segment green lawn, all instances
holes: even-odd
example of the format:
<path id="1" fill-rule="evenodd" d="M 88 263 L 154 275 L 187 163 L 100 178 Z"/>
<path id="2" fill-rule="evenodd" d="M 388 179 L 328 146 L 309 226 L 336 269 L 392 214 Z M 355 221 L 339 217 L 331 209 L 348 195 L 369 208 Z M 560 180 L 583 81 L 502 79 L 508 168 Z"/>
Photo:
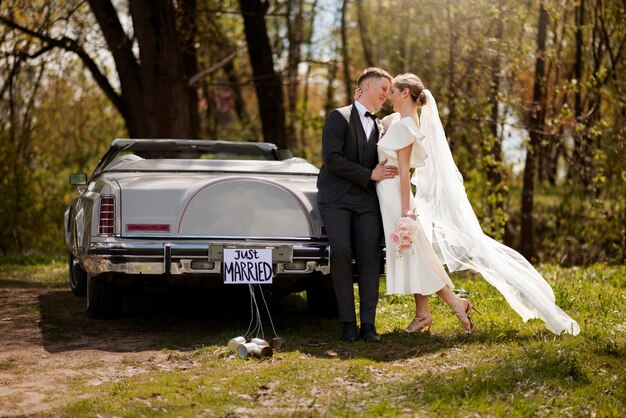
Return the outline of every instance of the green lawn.
<path id="1" fill-rule="evenodd" d="M 398 332 L 412 319 L 412 297 L 385 296 L 383 279 L 377 324 L 384 341 L 378 344 L 360 342 L 349 344 L 338 341 L 338 326 L 333 320 L 313 318 L 306 313 L 302 294 L 269 301 L 277 332 L 287 343 L 286 349 L 269 359 L 242 360 L 226 349 L 227 340 L 246 331 L 248 324 L 247 303 L 211 299 L 201 308 L 192 308 L 202 297 L 192 297 L 165 310 L 169 295 L 155 295 L 156 302 L 138 298 L 126 318 L 113 321 L 86 320 L 74 297 L 62 290 L 57 273 L 59 263 L 29 267 L 5 266 L 0 269 L 0 286 L 6 288 L 41 286 L 57 290 L 54 302 L 40 304 L 46 323 L 56 331 L 43 334 L 45 339 L 70 341 L 79 335 L 97 338 L 147 337 L 155 333 L 159 336 L 148 348 L 165 360 L 136 365 L 130 357 L 120 365 L 142 371 L 93 386 L 87 376 L 70 378 L 71 396 L 49 413 L 62 416 L 460 416 L 626 416 L 626 266 L 597 265 L 586 268 L 563 268 L 546 264 L 539 268 L 555 290 L 558 305 L 581 324 L 580 336 L 553 336 L 537 319 L 524 324 L 498 293 L 479 276 L 465 272 L 452 275 L 456 286 L 465 290 L 482 315 L 476 315 L 477 331 L 466 338 L 456 318 L 438 298 L 430 298 L 435 322 L 430 335 L 405 335 Z M 43 270 L 51 274 L 37 276 Z"/>

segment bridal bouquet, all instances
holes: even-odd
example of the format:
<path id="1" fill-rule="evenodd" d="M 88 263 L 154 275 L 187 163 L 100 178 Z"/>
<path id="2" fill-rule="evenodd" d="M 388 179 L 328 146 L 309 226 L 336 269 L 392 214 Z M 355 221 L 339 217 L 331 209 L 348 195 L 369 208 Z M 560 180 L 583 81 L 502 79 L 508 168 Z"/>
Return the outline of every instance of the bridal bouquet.
<path id="1" fill-rule="evenodd" d="M 413 253 L 414 253 L 412 246 L 418 230 L 418 221 L 406 216 L 407 217 L 402 217 L 396 220 L 395 225 L 395 230 L 390 235 L 390 242 L 397 246 L 396 258 L 401 258 L 404 252 L 410 248 Z"/>

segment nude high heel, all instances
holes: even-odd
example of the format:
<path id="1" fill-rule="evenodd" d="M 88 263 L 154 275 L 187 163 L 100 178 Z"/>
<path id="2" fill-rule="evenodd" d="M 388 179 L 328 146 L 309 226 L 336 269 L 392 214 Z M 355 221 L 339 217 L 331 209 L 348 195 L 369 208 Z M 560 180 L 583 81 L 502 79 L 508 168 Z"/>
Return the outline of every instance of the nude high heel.
<path id="1" fill-rule="evenodd" d="M 430 315 L 420 318 L 415 317 L 411 323 L 409 324 L 407 328 L 401 332 L 408 333 L 421 333 L 419 332 L 430 333 L 430 328 L 434 321 L 433 317 Z"/>
<path id="2" fill-rule="evenodd" d="M 471 310 L 473 310 L 480 315 L 480 313 L 467 299 L 463 298 L 459 298 L 453 310 L 455 314 L 462 324 L 464 328 L 465 335 L 469 336 L 473 332 L 475 328 L 474 322 L 470 314 Z M 465 309 L 460 309 L 461 303 L 467 303 Z"/>

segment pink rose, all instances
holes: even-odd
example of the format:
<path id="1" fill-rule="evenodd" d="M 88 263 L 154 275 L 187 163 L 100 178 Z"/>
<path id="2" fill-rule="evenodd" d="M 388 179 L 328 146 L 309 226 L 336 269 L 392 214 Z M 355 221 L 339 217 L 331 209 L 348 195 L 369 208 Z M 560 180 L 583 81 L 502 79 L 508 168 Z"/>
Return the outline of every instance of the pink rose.
<path id="1" fill-rule="evenodd" d="M 390 234 L 389 238 L 391 243 L 397 245 L 396 256 L 398 259 L 402 256 L 404 251 L 410 249 L 418 232 L 419 225 L 416 220 L 406 216 L 397 219 L 395 223 L 395 231 Z"/>
<path id="2" fill-rule="evenodd" d="M 412 239 L 411 235 L 407 233 L 408 234 L 401 234 L 400 237 L 400 246 L 403 248 L 409 248 L 412 243 Z"/>
<path id="3" fill-rule="evenodd" d="M 411 228 L 410 226 L 405 224 L 400 224 L 397 229 L 399 232 L 407 234 L 410 233 Z"/>

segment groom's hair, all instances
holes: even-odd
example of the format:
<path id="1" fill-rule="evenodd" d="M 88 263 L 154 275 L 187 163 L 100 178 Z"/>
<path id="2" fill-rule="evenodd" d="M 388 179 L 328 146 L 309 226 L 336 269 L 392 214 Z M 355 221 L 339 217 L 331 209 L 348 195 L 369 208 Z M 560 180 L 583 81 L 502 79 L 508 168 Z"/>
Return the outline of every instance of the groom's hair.
<path id="1" fill-rule="evenodd" d="M 367 79 L 374 78 L 387 78 L 391 83 L 392 79 L 393 79 L 389 73 L 382 69 L 377 67 L 370 67 L 363 70 L 357 81 L 357 86 L 361 86 L 361 83 Z"/>

